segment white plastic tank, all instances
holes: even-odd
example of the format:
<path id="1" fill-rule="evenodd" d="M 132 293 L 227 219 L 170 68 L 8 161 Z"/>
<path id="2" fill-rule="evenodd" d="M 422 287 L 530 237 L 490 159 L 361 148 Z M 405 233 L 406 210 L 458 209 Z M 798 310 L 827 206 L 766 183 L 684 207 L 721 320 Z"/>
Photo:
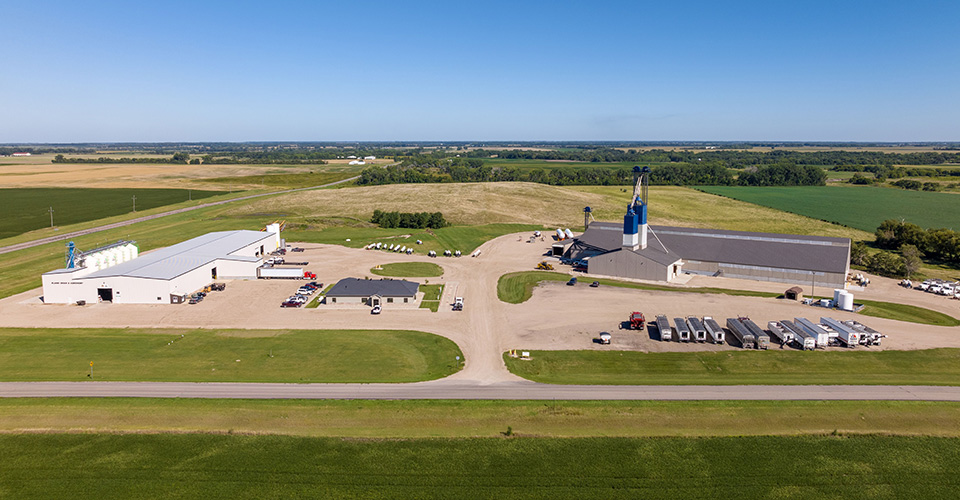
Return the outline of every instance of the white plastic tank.
<path id="1" fill-rule="evenodd" d="M 137 246 L 130 244 L 131 250 L 131 259 L 134 259 L 138 257 L 138 255 L 139 251 Z"/>
<path id="2" fill-rule="evenodd" d="M 834 290 L 833 299 L 834 303 L 839 303 L 840 301 L 840 294 L 846 291 L 840 289 L 836 289 Z"/>
<path id="3" fill-rule="evenodd" d="M 845 291 L 840 295 L 838 306 L 841 310 L 848 311 L 852 311 L 854 307 L 854 297 L 852 293 Z"/>
<path id="4" fill-rule="evenodd" d="M 574 236 L 572 232 L 569 228 L 568 228 L 564 230 L 565 237 L 569 239 L 573 239 Z"/>
<path id="5" fill-rule="evenodd" d="M 557 235 L 559 240 L 563 240 L 565 237 L 565 233 L 562 231 L 563 230 L 558 228 L 556 231 Z"/>

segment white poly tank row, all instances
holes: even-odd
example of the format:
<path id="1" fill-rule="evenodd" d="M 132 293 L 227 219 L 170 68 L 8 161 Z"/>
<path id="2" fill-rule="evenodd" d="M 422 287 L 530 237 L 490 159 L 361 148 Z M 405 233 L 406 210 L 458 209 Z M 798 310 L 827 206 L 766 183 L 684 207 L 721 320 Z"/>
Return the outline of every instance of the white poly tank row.
<path id="1" fill-rule="evenodd" d="M 84 267 L 95 270 L 102 270 L 133 259 L 138 256 L 138 248 L 131 242 L 126 244 L 83 255 L 84 263 Z"/>

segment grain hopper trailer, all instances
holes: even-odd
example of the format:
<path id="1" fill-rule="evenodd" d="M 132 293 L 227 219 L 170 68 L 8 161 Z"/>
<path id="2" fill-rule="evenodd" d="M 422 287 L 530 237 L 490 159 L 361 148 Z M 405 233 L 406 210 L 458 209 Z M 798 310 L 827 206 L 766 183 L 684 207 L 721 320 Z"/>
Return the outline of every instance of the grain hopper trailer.
<path id="1" fill-rule="evenodd" d="M 755 348 L 765 350 L 769 348 L 770 339 L 767 333 L 748 317 L 740 317 L 740 321 L 755 338 Z"/>
<path id="2" fill-rule="evenodd" d="M 709 338 L 714 344 L 723 344 L 725 341 L 725 333 L 722 327 L 711 317 L 706 316 L 703 319 L 703 324 Z"/>
<path id="3" fill-rule="evenodd" d="M 754 336 L 740 320 L 736 318 L 728 318 L 726 322 L 727 328 L 731 334 L 740 344 L 742 348 L 747 349 L 755 348 L 756 340 Z"/>
<path id="4" fill-rule="evenodd" d="M 767 323 L 767 328 L 771 335 L 771 340 L 778 342 L 782 345 L 786 345 L 793 342 L 793 332 L 786 329 L 780 322 L 775 321 L 771 321 Z"/>
<path id="5" fill-rule="evenodd" d="M 678 340 L 684 342 L 690 342 L 691 338 L 690 330 L 687 326 L 684 318 L 674 318 L 673 320 L 677 332 Z"/>
<path id="6" fill-rule="evenodd" d="M 692 340 L 699 342 L 705 342 L 707 337 L 706 329 L 700 319 L 693 316 L 691 316 L 686 319 L 687 324 L 692 336 Z"/>
<path id="7" fill-rule="evenodd" d="M 658 315 L 655 322 L 658 329 L 661 341 L 672 341 L 672 329 L 668 320 L 665 315 Z"/>

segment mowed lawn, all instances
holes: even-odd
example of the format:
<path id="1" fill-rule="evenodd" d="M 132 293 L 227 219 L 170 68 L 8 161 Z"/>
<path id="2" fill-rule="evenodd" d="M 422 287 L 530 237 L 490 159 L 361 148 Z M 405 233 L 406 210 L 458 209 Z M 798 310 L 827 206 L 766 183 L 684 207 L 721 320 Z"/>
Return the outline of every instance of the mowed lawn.
<path id="1" fill-rule="evenodd" d="M 77 188 L 18 188 L 0 190 L 0 239 L 12 237 L 30 231 L 50 226 L 50 215 L 49 210 L 52 206 L 55 226 L 63 226 L 133 212 L 134 195 L 136 197 L 136 207 L 138 211 L 150 209 L 186 201 L 190 198 L 197 200 L 223 193 L 215 191 L 176 189 L 99 189 Z"/>
<path id="2" fill-rule="evenodd" d="M 765 351 L 746 350 L 713 352 L 683 352 L 647 353 L 632 351 L 594 351 L 578 350 L 532 351 L 530 360 L 513 359 L 504 352 L 504 359 L 509 370 L 516 375 L 538 382 L 556 384 L 645 385 L 940 385 L 960 385 L 960 349 L 952 348 L 904 351 L 877 351 L 855 350 L 809 352 L 773 349 Z M 618 335 L 645 335 L 645 332 L 629 332 Z"/>
<path id="3" fill-rule="evenodd" d="M 380 265 L 380 269 L 375 268 L 371 269 L 371 273 L 382 276 L 397 277 L 437 277 L 443 275 L 443 268 L 436 264 L 429 262 L 401 262 Z"/>
<path id="4" fill-rule="evenodd" d="M 953 438 L 861 436 L 825 436 L 639 439 L 635 438 L 517 438 L 389 440 L 348 440 L 325 438 L 191 434 L 118 435 L 104 434 L 23 434 L 0 436 L 0 491 L 12 498 L 280 498 L 421 498 L 656 499 L 881 498 L 922 499 L 957 498 L 960 493 L 960 440 Z"/>
<path id="5" fill-rule="evenodd" d="M 849 187 L 765 187 L 711 186 L 697 188 L 703 191 L 751 203 L 871 232 L 875 231 L 882 221 L 889 219 L 902 219 L 926 228 L 957 228 L 960 220 L 960 198 L 955 194 L 906 190 L 865 186 Z"/>
<path id="6" fill-rule="evenodd" d="M 0 433 L 30 432 L 39 429 L 65 433 L 81 428 L 89 432 L 221 432 L 227 428 L 242 434 L 252 433 L 328 437 L 389 439 L 501 437 L 510 426 L 512 434 L 523 437 L 696 437 L 784 435 L 844 433 L 960 437 L 960 403 L 909 401 L 583 401 L 437 400 L 255 400 L 179 398 L 0 398 Z"/>
<path id="7" fill-rule="evenodd" d="M 456 344 L 446 338 L 422 332 L 394 330 L 171 330 L 128 329 L 0 329 L 0 381 L 89 381 L 90 361 L 94 363 L 92 380 L 102 381 L 291 382 L 410 382 L 437 379 L 458 371 L 456 356 L 463 356 Z"/>

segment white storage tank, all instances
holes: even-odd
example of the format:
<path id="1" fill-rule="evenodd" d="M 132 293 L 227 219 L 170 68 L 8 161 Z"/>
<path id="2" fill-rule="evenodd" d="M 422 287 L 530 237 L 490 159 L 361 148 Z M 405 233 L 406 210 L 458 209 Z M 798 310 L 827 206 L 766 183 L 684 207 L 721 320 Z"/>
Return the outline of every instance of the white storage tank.
<path id="1" fill-rule="evenodd" d="M 854 297 L 852 293 L 844 291 L 840 295 L 838 303 L 838 307 L 842 310 L 847 311 L 853 311 L 854 307 Z"/>
<path id="2" fill-rule="evenodd" d="M 564 230 L 565 237 L 569 239 L 573 239 L 574 236 L 572 232 L 569 228 L 568 228 Z"/>

